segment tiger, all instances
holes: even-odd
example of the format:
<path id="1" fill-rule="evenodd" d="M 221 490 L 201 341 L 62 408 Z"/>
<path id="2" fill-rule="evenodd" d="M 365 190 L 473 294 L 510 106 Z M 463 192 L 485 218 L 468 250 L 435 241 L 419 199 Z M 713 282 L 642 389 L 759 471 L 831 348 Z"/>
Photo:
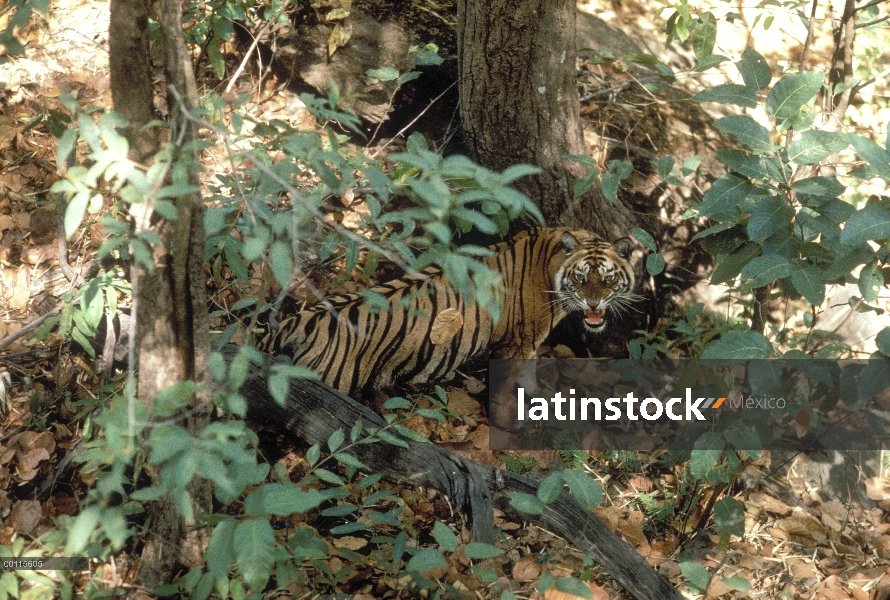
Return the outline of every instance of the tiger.
<path id="1" fill-rule="evenodd" d="M 264 335 L 256 345 L 266 353 L 288 355 L 294 363 L 314 370 L 325 383 L 349 396 L 361 398 L 363 392 L 385 389 L 397 384 L 418 384 L 441 379 L 465 363 L 490 351 L 490 358 L 532 359 L 553 328 L 569 313 L 582 312 L 584 327 L 593 333 L 606 329 L 609 320 L 626 311 L 634 300 L 635 275 L 629 259 L 633 246 L 627 237 L 611 243 L 588 231 L 563 228 L 541 228 L 521 233 L 492 247 L 494 254 L 480 259 L 501 275 L 501 315 L 497 321 L 471 297 L 464 297 L 448 284 L 440 268 L 434 268 L 370 288 L 388 300 L 390 311 L 373 312 L 359 293 L 333 297 L 281 320 L 279 328 Z M 438 315 L 456 312 L 462 324 L 449 340 L 437 339 L 432 333 Z"/>

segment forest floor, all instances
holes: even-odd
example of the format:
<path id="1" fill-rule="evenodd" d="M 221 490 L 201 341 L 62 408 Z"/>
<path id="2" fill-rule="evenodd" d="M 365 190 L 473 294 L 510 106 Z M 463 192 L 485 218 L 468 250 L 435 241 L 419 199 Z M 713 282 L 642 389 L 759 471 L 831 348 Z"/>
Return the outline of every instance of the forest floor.
<path id="1" fill-rule="evenodd" d="M 828 473 L 812 458 L 765 455 L 749 463 L 730 493 L 745 505 L 745 536 L 734 536 L 724 548 L 714 528 L 701 522 L 715 488 L 707 486 L 690 495 L 682 510 L 659 511 L 685 485 L 682 466 L 668 466 L 656 455 L 605 453 L 586 458 L 586 469 L 601 482 L 606 500 L 595 513 L 691 598 L 788 598 L 883 600 L 890 597 L 890 491 L 880 463 L 863 457 L 861 464 L 843 463 L 857 473 L 847 480 L 861 492 L 852 497 L 818 479 Z M 63 96 L 71 93 L 81 108 L 111 106 L 107 57 L 108 3 L 95 0 L 55 0 L 48 18 L 39 18 L 23 32 L 28 53 L 0 68 L 0 229 L 0 341 L 58 307 L 61 298 L 77 289 L 58 269 L 60 257 L 76 269 L 89 264 L 104 238 L 96 215 L 64 246 L 60 245 L 58 205 L 47 190 L 59 178 L 55 155 L 57 137 L 67 124 Z M 0 350 L 0 547 L 22 537 L 31 548 L 41 536 L 54 529 L 57 517 L 74 514 L 93 481 L 92 475 L 67 472 L 48 490 L 44 484 L 80 441 L 102 386 L 120 381 L 112 375 L 100 375 L 90 358 L 50 331 L 37 343 L 32 332 Z M 533 589 L 544 568 L 538 557 L 547 556 L 547 569 L 556 576 L 572 574 L 588 580 L 595 600 L 630 597 L 575 549 L 544 531 L 514 523 L 498 512 L 496 523 L 510 538 L 512 564 L 498 564 L 499 582 L 528 597 L 563 600 L 571 596 L 551 590 L 541 595 Z M 471 376 L 448 391 L 449 403 L 458 416 L 445 425 L 417 416 L 410 424 L 417 432 L 482 463 L 536 475 L 554 464 L 573 459 L 557 452 L 491 453 L 483 411 L 484 384 Z M 255 117 L 313 126 L 313 121 L 289 92 L 278 90 L 270 78 L 247 107 Z M 381 485 L 401 497 L 418 530 L 431 529 L 435 520 L 456 520 L 442 496 L 417 493 L 404 486 Z M 653 53 L 663 46 L 652 24 L 652 9 L 633 2 L 620 11 L 592 3 L 585 6 L 620 29 L 650 31 Z M 470 560 L 452 563 L 446 578 L 465 582 L 469 597 L 485 597 L 485 589 L 470 572 Z M 697 561 L 714 575 L 706 590 L 692 591 L 679 566 L 685 560 Z M 355 581 L 348 591 L 360 598 L 373 598 L 398 582 Z M 216 306 L 230 306 L 255 290 L 235 286 L 215 291 Z M 127 583 L 127 573 L 102 566 L 96 574 L 109 587 Z M 795 47 L 793 39 L 775 35 L 766 49 L 756 40 L 764 55 Z M 292 448 L 279 458 L 290 470 L 306 463 L 302 448 Z M 742 27 L 738 36 L 721 40 L 728 53 L 740 53 L 746 41 Z M 331 546 L 361 542 L 330 536 Z M 738 577 L 751 583 L 750 591 L 738 591 Z M 221 330 L 228 323 L 220 316 L 213 325 Z M 359 288 L 359 283 L 346 283 L 343 292 Z M 457 527 L 468 541 L 467 527 Z"/>

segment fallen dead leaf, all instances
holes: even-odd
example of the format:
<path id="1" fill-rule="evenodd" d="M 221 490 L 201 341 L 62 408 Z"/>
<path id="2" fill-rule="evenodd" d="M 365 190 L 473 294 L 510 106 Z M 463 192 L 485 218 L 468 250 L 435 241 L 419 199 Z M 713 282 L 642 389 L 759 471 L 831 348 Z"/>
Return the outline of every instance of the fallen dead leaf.
<path id="1" fill-rule="evenodd" d="M 28 247 L 21 253 L 21 262 L 33 265 L 37 265 L 43 262 L 56 260 L 58 256 L 58 244 L 54 243 L 50 243 L 42 245 Z"/>
<path id="2" fill-rule="evenodd" d="M 791 511 L 791 507 L 777 499 L 763 492 L 752 492 L 745 504 L 753 507 L 760 508 L 769 513 L 783 516 L 788 515 Z"/>
<path id="3" fill-rule="evenodd" d="M 885 478 L 879 477 L 872 477 L 865 480 L 865 485 L 866 493 L 869 499 L 876 501 L 890 500 L 890 483 Z"/>
<path id="4" fill-rule="evenodd" d="M 721 578 L 713 578 L 707 589 L 707 595 L 705 596 L 706 600 L 711 600 L 730 593 L 734 590 L 722 582 Z"/>
<path id="5" fill-rule="evenodd" d="M 0 299 L 4 299 L 8 308 L 12 310 L 17 311 L 27 306 L 30 297 L 29 280 L 29 270 L 26 268 L 19 268 L 14 272 L 10 269 L 5 270 L 3 279 L 5 280 L 0 293 Z"/>
<path id="6" fill-rule="evenodd" d="M 558 590 L 554 587 L 552 587 L 543 593 L 544 600 L 587 600 L 580 596 Z M 610 597 L 607 591 L 596 584 L 591 582 L 586 582 L 590 590 L 592 600 L 609 600 Z"/>
<path id="7" fill-rule="evenodd" d="M 338 548 L 345 548 L 356 551 L 366 546 L 369 542 L 365 539 L 360 537 L 350 536 L 343 536 L 338 538 L 333 538 L 333 545 Z"/>
<path id="8" fill-rule="evenodd" d="M 474 377 L 468 377 L 464 382 L 464 386 L 467 391 L 472 394 L 476 394 L 480 393 L 486 389 L 486 385 L 480 380 Z"/>
<path id="9" fill-rule="evenodd" d="M 514 566 L 512 572 L 513 579 L 524 582 L 534 580 L 540 576 L 541 572 L 541 565 L 538 563 L 537 558 L 534 554 L 529 554 L 520 559 Z"/>
<path id="10" fill-rule="evenodd" d="M 448 308 L 439 313 L 436 317 L 431 328 L 430 341 L 436 345 L 443 344 L 449 341 L 460 331 L 463 326 L 463 316 L 456 308 Z"/>
<path id="11" fill-rule="evenodd" d="M 809 561 L 794 557 L 790 557 L 786 560 L 786 564 L 792 576 L 796 582 L 802 582 L 808 579 L 818 579 L 820 575 L 815 565 Z"/>
<path id="12" fill-rule="evenodd" d="M 635 491 L 640 492 L 647 492 L 651 490 L 653 486 L 651 479 L 643 476 L 637 476 L 630 479 L 629 484 Z"/>
<path id="13" fill-rule="evenodd" d="M 17 464 L 17 475 L 24 481 L 28 481 L 34 478 L 39 472 L 38 468 L 40 463 L 45 460 L 49 460 L 50 456 L 48 452 L 42 448 L 37 448 L 19 456 Z"/>
<path id="14" fill-rule="evenodd" d="M 777 527 L 790 534 L 810 538 L 820 543 L 825 543 L 827 540 L 827 530 L 818 520 L 804 511 L 803 509 L 795 508 L 791 516 L 777 521 Z"/>
<path id="15" fill-rule="evenodd" d="M 465 392 L 461 390 L 452 390 L 447 393 L 448 399 L 448 406 L 459 414 L 465 416 L 481 415 L 482 411 L 482 405 Z"/>
<path id="16" fill-rule="evenodd" d="M 31 500 L 18 501 L 13 507 L 7 522 L 8 526 L 13 528 L 16 532 L 26 535 L 30 533 L 38 524 L 42 517 L 41 505 L 39 501 Z"/>

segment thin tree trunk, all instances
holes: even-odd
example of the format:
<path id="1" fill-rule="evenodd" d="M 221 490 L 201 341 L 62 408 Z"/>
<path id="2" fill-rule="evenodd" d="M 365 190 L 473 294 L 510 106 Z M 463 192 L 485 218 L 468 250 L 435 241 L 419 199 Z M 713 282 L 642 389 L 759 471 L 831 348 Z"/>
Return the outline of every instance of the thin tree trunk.
<path id="1" fill-rule="evenodd" d="M 182 381 L 192 380 L 205 390 L 196 394 L 192 404 L 209 407 L 209 380 L 206 363 L 209 350 L 207 304 L 203 270 L 203 201 L 198 193 L 176 199 L 177 218 L 175 223 L 168 222 L 154 212 L 151 198 L 130 208 L 135 233 L 152 232 L 162 240 L 151 248 L 152 264 L 149 268 L 135 261 L 131 270 L 136 320 L 135 344 L 138 356 L 137 397 L 151 411 L 152 402 L 160 391 Z M 149 3 L 144 0 L 112 0 L 110 34 L 111 85 L 115 108 L 129 117 L 130 125 L 125 133 L 130 141 L 130 159 L 148 164 L 159 148 L 156 133 L 141 129 L 153 117 L 153 88 L 149 59 L 148 26 Z M 197 514 L 210 509 L 211 488 L 208 482 L 193 482 L 189 489 L 192 515 L 184 517 L 170 500 L 151 503 L 148 510 L 152 526 L 144 546 L 133 589 L 151 589 L 171 581 L 179 565 L 192 566 L 201 562 L 206 540 L 203 530 L 196 527 Z M 165 34 L 168 80 L 177 93 L 169 89 L 172 132 L 170 138 L 181 144 L 196 138 L 196 128 L 182 116 L 180 99 L 188 109 L 197 106 L 197 92 L 191 65 L 183 38 L 179 3 L 174 0 L 162 0 L 159 5 L 161 23 Z M 184 425 L 195 436 L 207 423 L 206 412 L 197 411 Z M 159 484 L 157 469 L 148 469 L 154 483 Z M 198 184 L 192 174 L 190 183 Z"/>
<path id="2" fill-rule="evenodd" d="M 522 178 L 518 186 L 538 205 L 549 225 L 581 227 L 611 238 L 625 236 L 635 222 L 632 213 L 609 203 L 597 186 L 577 200 L 573 195 L 573 185 L 585 173 L 586 168 L 566 160 L 564 155 L 586 155 L 576 82 L 576 58 L 575 37 L 576 3 L 572 0 L 458 0 L 458 50 L 461 114 L 467 144 L 474 160 L 489 168 L 500 170 L 517 163 L 533 164 L 544 169 L 540 175 Z"/>
<path id="3" fill-rule="evenodd" d="M 150 5 L 149 0 L 112 0 L 110 6 L 109 51 L 112 99 L 115 109 L 129 118 L 129 126 L 124 133 L 130 144 L 129 159 L 145 164 L 159 149 L 158 140 L 154 135 L 141 131 L 142 127 L 154 118 L 153 105 L 153 92 L 150 62 L 148 20 Z"/>

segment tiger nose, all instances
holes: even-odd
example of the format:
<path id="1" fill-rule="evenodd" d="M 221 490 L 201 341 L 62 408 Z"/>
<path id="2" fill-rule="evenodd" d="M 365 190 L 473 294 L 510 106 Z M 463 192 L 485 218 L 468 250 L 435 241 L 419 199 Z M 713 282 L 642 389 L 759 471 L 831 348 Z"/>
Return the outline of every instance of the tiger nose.
<path id="1" fill-rule="evenodd" d="M 587 301 L 587 303 L 591 310 L 596 310 L 600 303 L 599 299 L 594 301 Z"/>

